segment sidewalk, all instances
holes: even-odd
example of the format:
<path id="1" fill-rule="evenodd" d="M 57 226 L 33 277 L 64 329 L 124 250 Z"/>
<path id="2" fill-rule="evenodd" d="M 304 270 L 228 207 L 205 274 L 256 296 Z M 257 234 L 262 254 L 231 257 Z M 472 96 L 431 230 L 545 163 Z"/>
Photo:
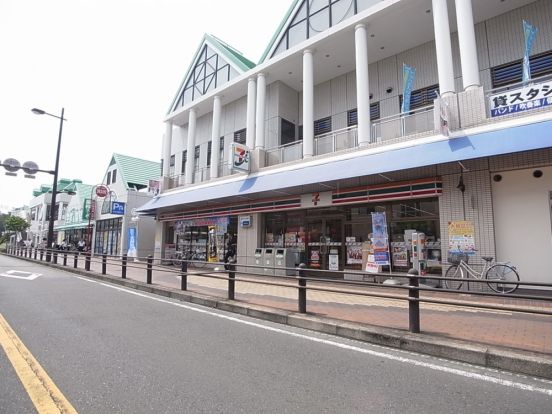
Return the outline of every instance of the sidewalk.
<path id="1" fill-rule="evenodd" d="M 444 338 L 450 338 L 483 344 L 548 354 L 552 359 L 552 316 L 426 303 L 420 303 L 420 319 L 421 333 Z M 408 331 L 408 302 L 404 300 L 361 296 L 307 290 L 307 312 L 311 315 L 370 325 Z M 297 312 L 297 287 L 290 287 L 265 285 L 237 280 L 235 288 L 235 299 L 246 304 L 265 306 L 290 312 Z M 438 292 L 420 292 L 420 298 L 427 298 L 464 301 L 468 302 L 548 310 L 552 311 L 552 302 L 532 301 L 522 299 L 492 298 L 466 294 L 449 294 Z M 188 279 L 188 292 L 202 294 L 222 299 L 226 299 L 228 282 L 224 280 L 194 276 L 193 273 L 209 273 L 209 268 L 203 269 L 190 269 Z M 163 272 L 154 267 L 152 281 L 154 285 L 180 289 L 181 282 L 177 267 L 168 266 Z M 142 282 L 146 282 L 146 271 L 144 263 L 129 262 L 126 278 Z M 356 289 L 392 295 L 407 296 L 407 291 L 388 288 L 372 288 L 360 287 Z M 108 263 L 107 274 L 117 277 L 122 276 L 120 267 Z M 101 273 L 101 263 L 91 262 L 91 268 L 94 272 Z M 290 285 L 293 281 L 277 278 L 271 279 L 277 283 Z M 317 286 L 316 282 L 309 282 L 308 287 Z M 249 276 L 237 274 L 238 279 Z M 348 290 L 355 290 L 349 286 Z"/>

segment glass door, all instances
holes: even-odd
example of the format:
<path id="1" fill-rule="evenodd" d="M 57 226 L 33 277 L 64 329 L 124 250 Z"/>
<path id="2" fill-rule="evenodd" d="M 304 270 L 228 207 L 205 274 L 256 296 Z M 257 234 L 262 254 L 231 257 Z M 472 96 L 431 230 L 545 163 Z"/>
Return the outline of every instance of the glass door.
<path id="1" fill-rule="evenodd" d="M 310 220 L 307 224 L 307 266 L 312 269 L 331 270 L 339 270 L 343 269 L 343 245 L 342 241 L 343 233 L 343 222 L 341 218 L 324 218 Z"/>

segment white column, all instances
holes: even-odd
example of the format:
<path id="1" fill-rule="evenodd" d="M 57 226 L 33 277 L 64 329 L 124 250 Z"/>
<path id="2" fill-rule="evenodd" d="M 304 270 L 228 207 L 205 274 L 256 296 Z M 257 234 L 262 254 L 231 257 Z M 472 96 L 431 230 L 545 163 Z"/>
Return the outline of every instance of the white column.
<path id="1" fill-rule="evenodd" d="M 259 73 L 257 76 L 257 87 L 256 110 L 256 117 L 255 140 L 255 148 L 264 149 L 265 145 L 265 117 L 266 95 L 266 78 L 264 73 Z"/>
<path id="2" fill-rule="evenodd" d="M 196 116 L 197 116 L 195 108 L 191 108 L 189 112 L 188 132 L 187 139 L 187 157 L 185 173 L 185 184 L 192 184 L 194 180 L 193 177 L 195 169 L 195 164 L 194 166 L 195 158 L 195 143 L 196 121 Z"/>
<path id="3" fill-rule="evenodd" d="M 163 139 L 163 177 L 169 177 L 170 173 L 170 162 L 172 142 L 172 133 L 173 127 L 172 122 L 168 121 L 166 124 L 166 130 Z"/>
<path id="4" fill-rule="evenodd" d="M 440 94 L 443 96 L 454 92 L 454 79 L 452 53 L 451 45 L 448 13 L 447 4 L 447 0 L 432 0 L 433 8 L 433 15 L 435 38 L 438 73 Z"/>
<path id="5" fill-rule="evenodd" d="M 252 150 L 255 146 L 255 123 L 256 91 L 256 83 L 255 78 L 249 78 L 248 81 L 247 100 L 247 104 L 246 145 Z"/>
<path id="6" fill-rule="evenodd" d="M 458 27 L 459 44 L 462 72 L 464 90 L 476 88 L 481 85 L 479 73 L 479 66 L 478 62 L 476 41 L 472 5 L 472 0 L 456 0 L 456 11 Z"/>
<path id="7" fill-rule="evenodd" d="M 210 178 L 218 178 L 219 151 L 220 128 L 221 108 L 221 103 L 220 96 L 214 96 L 213 107 L 212 132 L 211 139 L 211 153 Z"/>
<path id="8" fill-rule="evenodd" d="M 364 146 L 370 143 L 370 113 L 369 90 L 369 75 L 368 62 L 367 39 L 367 30 L 365 24 L 359 24 L 355 26 L 355 52 L 356 74 L 357 104 L 357 117 L 358 121 L 357 132 L 359 146 Z"/>
<path id="9" fill-rule="evenodd" d="M 313 53 L 310 49 L 303 52 L 303 158 L 313 157 L 314 150 L 314 85 L 313 62 Z"/>

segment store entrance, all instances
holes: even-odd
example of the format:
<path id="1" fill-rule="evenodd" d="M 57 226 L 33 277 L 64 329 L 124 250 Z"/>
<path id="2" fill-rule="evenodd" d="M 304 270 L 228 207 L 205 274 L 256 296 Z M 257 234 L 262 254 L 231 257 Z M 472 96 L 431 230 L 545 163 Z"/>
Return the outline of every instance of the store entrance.
<path id="1" fill-rule="evenodd" d="M 330 217 L 326 218 L 310 219 L 307 224 L 307 261 L 308 267 L 314 269 L 339 271 L 343 269 L 343 219 L 340 217 Z"/>

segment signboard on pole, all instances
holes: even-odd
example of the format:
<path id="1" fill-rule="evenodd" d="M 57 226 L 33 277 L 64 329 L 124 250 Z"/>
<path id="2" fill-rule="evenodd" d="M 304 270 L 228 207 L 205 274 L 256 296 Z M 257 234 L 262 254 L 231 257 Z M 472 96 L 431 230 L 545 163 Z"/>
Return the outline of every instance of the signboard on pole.
<path id="1" fill-rule="evenodd" d="M 98 185 L 96 188 L 96 193 L 97 197 L 103 198 L 107 196 L 109 194 L 109 190 L 107 186 L 102 185 Z"/>
<path id="2" fill-rule="evenodd" d="M 111 214 L 122 215 L 126 214 L 125 213 L 125 204 L 126 203 L 122 202 L 113 201 L 111 204 Z"/>

